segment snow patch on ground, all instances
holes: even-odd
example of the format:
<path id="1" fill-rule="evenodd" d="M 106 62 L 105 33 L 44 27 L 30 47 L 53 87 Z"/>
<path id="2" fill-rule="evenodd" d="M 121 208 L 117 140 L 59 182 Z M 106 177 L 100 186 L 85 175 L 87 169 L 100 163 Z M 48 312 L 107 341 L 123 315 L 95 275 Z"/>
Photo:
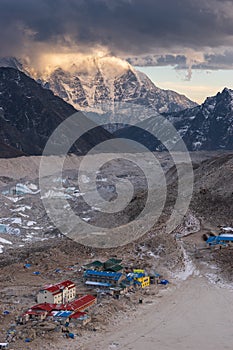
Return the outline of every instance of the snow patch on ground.
<path id="1" fill-rule="evenodd" d="M 80 197 L 85 195 L 85 193 L 77 192 L 76 191 L 73 195 L 76 197 Z"/>
<path id="2" fill-rule="evenodd" d="M 71 199 L 72 199 L 72 196 L 69 195 L 64 193 L 65 192 L 59 191 L 57 192 L 53 190 L 50 190 L 44 194 L 45 195 L 41 197 L 41 199 L 56 198 Z"/>
<path id="3" fill-rule="evenodd" d="M 23 197 L 13 197 L 5 196 L 6 198 L 15 203 L 23 199 Z"/>
<path id="4" fill-rule="evenodd" d="M 38 186 L 32 183 L 28 184 L 27 187 L 31 190 L 35 191 L 38 190 Z"/>
<path id="5" fill-rule="evenodd" d="M 92 219 L 88 217 L 89 218 L 82 218 L 83 221 L 88 222 Z"/>
<path id="6" fill-rule="evenodd" d="M 194 265 L 191 259 L 188 255 L 182 243 L 181 242 L 181 247 L 183 255 L 184 270 L 177 273 L 173 275 L 173 277 L 183 281 L 187 280 L 189 277 L 193 275 L 198 276 L 199 274 L 199 272 Z"/>
<path id="7" fill-rule="evenodd" d="M 10 219 L 9 219 L 13 225 L 14 224 L 22 225 L 22 219 L 20 218 L 12 218 Z"/>
<path id="8" fill-rule="evenodd" d="M 13 212 L 25 212 L 25 210 L 30 210 L 33 208 L 30 206 L 24 205 L 26 206 L 19 206 L 18 208 L 14 209 L 9 209 Z"/>
<path id="9" fill-rule="evenodd" d="M 13 245 L 11 244 L 13 243 L 5 239 L 0 237 L 0 243 L 7 244 Z"/>
<path id="10" fill-rule="evenodd" d="M 38 190 L 34 192 L 26 185 L 21 183 L 17 183 L 19 184 L 16 184 L 16 194 L 28 194 L 35 195 L 39 193 L 41 191 L 39 190 Z"/>
<path id="11" fill-rule="evenodd" d="M 205 275 L 210 283 L 216 285 L 221 288 L 226 288 L 232 290 L 233 290 L 233 283 L 227 283 L 221 278 L 220 278 L 218 274 L 212 273 L 206 273 Z"/>
<path id="12" fill-rule="evenodd" d="M 28 221 L 27 226 L 30 226 L 28 227 L 35 225 L 37 223 L 34 221 Z"/>
<path id="13" fill-rule="evenodd" d="M 1 242 L 0 249 L 0 254 L 3 253 L 4 249 L 5 248 L 3 244 L 12 245 L 12 242 L 9 241 L 5 239 L 0 237 L 0 244 Z"/>
<path id="14" fill-rule="evenodd" d="M 19 215 L 23 217 L 24 218 L 29 218 L 29 215 L 24 214 L 20 212 Z"/>

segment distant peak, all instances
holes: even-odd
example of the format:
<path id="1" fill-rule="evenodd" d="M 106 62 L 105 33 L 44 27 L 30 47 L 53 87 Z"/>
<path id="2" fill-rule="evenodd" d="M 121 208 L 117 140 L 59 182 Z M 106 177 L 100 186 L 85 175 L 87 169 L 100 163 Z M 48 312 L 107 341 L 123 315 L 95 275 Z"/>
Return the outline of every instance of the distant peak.
<path id="1" fill-rule="evenodd" d="M 222 92 L 222 94 L 227 94 L 230 95 L 233 99 L 233 90 L 226 87 L 225 87 Z"/>
<path id="2" fill-rule="evenodd" d="M 222 92 L 232 92 L 233 90 L 229 88 L 225 87 Z"/>
<path id="3" fill-rule="evenodd" d="M 217 100 L 225 99 L 229 100 L 233 100 L 233 90 L 225 87 L 222 91 L 223 92 L 219 92 L 216 96 Z"/>
<path id="4" fill-rule="evenodd" d="M 222 91 L 217 93 L 217 94 L 213 96 L 207 97 L 203 104 L 203 106 L 210 104 L 216 103 L 218 101 L 222 100 L 224 98 L 228 98 L 233 99 L 233 90 L 229 88 L 225 87 Z"/>

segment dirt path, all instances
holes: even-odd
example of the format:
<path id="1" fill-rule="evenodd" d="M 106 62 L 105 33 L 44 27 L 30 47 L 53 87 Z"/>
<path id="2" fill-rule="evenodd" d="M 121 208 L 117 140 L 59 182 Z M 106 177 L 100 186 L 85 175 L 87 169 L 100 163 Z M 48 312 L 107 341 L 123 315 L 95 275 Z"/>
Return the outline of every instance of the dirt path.
<path id="1" fill-rule="evenodd" d="M 132 350 L 188 350 L 208 350 L 233 349 L 233 331 L 232 327 L 233 319 L 233 306 L 232 301 L 233 293 L 231 290 L 219 288 L 208 283 L 207 280 L 201 277 L 189 278 L 189 279 L 178 286 L 167 291 L 161 294 L 163 298 L 156 298 L 154 304 L 148 305 L 143 305 L 136 319 L 128 320 L 123 321 L 117 328 L 113 327 L 109 332 L 95 337 L 86 345 L 85 349 L 92 350 L 102 349 L 103 350 L 119 350 L 123 349 Z"/>

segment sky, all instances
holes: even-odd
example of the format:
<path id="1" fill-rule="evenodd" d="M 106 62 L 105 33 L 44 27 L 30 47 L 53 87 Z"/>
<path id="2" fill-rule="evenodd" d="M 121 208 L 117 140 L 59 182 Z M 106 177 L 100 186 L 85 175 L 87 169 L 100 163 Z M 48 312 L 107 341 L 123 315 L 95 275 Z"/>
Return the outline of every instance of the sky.
<path id="1" fill-rule="evenodd" d="M 200 104 L 204 102 L 207 97 L 216 95 L 218 91 L 222 91 L 226 87 L 233 88 L 233 70 L 193 70 L 191 79 L 187 81 L 187 70 L 177 70 L 170 66 L 164 67 L 135 67 L 139 70 L 148 75 L 155 85 L 163 89 L 168 89 L 173 90 L 185 95 L 192 100 Z"/>
<path id="2" fill-rule="evenodd" d="M 233 68 L 233 0 L 227 0 L 60 0 L 0 0 L 0 57 L 12 56 L 25 58 L 35 69 L 42 64 L 44 56 L 50 54 L 57 56 L 64 54 L 113 55 L 126 59 L 135 66 L 140 67 L 159 86 L 176 90 L 199 102 L 206 96 L 211 95 L 225 86 L 232 88 Z"/>

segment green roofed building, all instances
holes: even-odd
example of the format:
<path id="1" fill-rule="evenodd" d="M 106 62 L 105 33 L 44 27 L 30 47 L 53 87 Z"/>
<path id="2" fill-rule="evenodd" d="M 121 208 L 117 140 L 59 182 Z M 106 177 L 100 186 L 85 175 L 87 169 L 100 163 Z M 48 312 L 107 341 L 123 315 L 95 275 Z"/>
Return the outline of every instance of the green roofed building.
<path id="1" fill-rule="evenodd" d="M 107 260 L 104 264 L 105 265 L 116 265 L 121 263 L 122 261 L 122 259 L 119 259 L 111 258 Z"/>
<path id="2" fill-rule="evenodd" d="M 105 263 L 104 261 L 104 269 L 106 269 L 119 264 L 123 261 L 119 259 L 110 258 L 112 259 L 108 259 Z"/>
<path id="3" fill-rule="evenodd" d="M 122 265 L 118 264 L 116 265 L 115 265 L 105 268 L 105 271 L 115 272 L 119 272 L 123 270 L 124 268 Z"/>
<path id="4" fill-rule="evenodd" d="M 122 271 L 123 270 L 123 266 L 119 264 L 123 261 L 120 259 L 110 258 L 112 259 L 108 259 L 104 264 L 103 268 L 105 271 L 118 272 Z"/>
<path id="5" fill-rule="evenodd" d="M 106 262 L 102 263 L 102 262 L 97 260 L 83 266 L 84 270 L 91 270 L 100 271 L 119 272 L 121 271 L 125 268 L 119 264 L 123 261 L 120 259 L 110 258 L 112 259 L 108 259 Z"/>
<path id="6" fill-rule="evenodd" d="M 103 263 L 97 260 L 95 261 L 94 261 L 90 263 L 83 266 L 84 269 L 87 270 L 91 269 L 96 270 L 102 270 L 104 265 Z"/>

